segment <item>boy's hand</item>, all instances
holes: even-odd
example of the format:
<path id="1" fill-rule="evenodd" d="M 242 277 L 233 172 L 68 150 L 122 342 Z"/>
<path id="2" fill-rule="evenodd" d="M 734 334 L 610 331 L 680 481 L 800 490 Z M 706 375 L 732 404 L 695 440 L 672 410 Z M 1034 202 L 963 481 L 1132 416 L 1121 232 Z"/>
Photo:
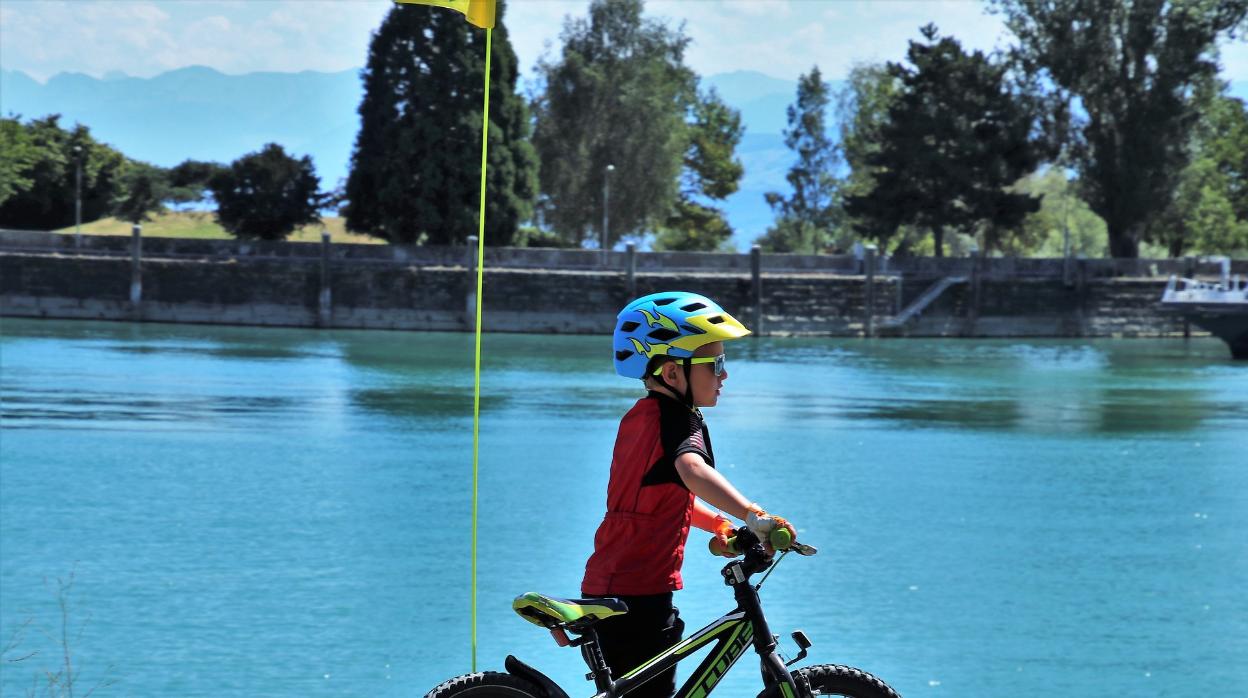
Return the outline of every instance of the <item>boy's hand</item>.
<path id="1" fill-rule="evenodd" d="M 714 528 L 712 532 L 716 541 L 720 544 L 718 549 L 723 551 L 721 555 L 725 557 L 736 557 L 728 549 L 728 540 L 735 532 L 735 528 L 730 520 L 722 516 L 716 516 Z"/>
<path id="2" fill-rule="evenodd" d="M 769 514 L 756 504 L 750 504 L 746 518 L 747 527 L 763 542 L 765 547 L 770 550 L 769 537 L 771 531 L 778 527 L 786 528 L 792 536 L 793 541 L 797 539 L 796 530 L 787 520 L 781 517 Z"/>

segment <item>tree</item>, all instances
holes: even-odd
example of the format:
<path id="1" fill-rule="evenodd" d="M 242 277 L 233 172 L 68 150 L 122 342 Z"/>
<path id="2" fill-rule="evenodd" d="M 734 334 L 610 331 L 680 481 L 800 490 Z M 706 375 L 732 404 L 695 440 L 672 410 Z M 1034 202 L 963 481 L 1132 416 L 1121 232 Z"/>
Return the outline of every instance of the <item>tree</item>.
<path id="1" fill-rule="evenodd" d="M 1004 65 L 995 65 L 980 51 L 968 55 L 953 37 L 940 38 L 936 26 L 929 24 L 920 30 L 927 43 L 911 41 L 907 56 L 912 67 L 891 62 L 888 69 L 901 88 L 889 108 L 887 121 L 881 128 L 881 148 L 867 159 L 874 170 L 874 189 L 846 198 L 846 210 L 866 225 L 866 232 L 876 229 L 886 236 L 904 223 L 932 231 L 936 256 L 942 256 L 946 229 L 970 234 L 983 227 L 985 248 L 1000 244 L 1001 232 L 1015 227 L 1040 205 L 1036 198 L 1009 189 L 1017 180 L 1037 168 L 1041 152 L 1031 136 L 1034 117 L 1007 91 Z"/>
<path id="2" fill-rule="evenodd" d="M 796 102 L 787 108 L 788 127 L 785 131 L 785 145 L 799 157 L 785 178 L 793 190 L 787 199 L 782 193 L 769 192 L 764 196 L 776 215 L 776 222 L 758 242 L 765 251 L 818 253 L 826 247 L 829 231 L 839 226 L 841 215 L 838 181 L 834 173 L 839 156 L 836 146 L 827 134 L 826 111 L 830 101 L 829 89 L 816 65 L 810 73 L 799 77 Z"/>
<path id="3" fill-rule="evenodd" d="M 307 156 L 297 159 L 287 155 L 280 145 L 269 143 L 257 152 L 248 154 L 238 159 L 212 179 L 210 186 L 218 206 L 216 218 L 223 227 L 239 239 L 282 240 L 300 226 L 316 222 L 320 206 L 319 179 L 315 174 L 311 159 Z"/>
<path id="4" fill-rule="evenodd" d="M 346 205 L 343 210 L 348 228 L 400 243 L 461 244 L 478 233 L 485 33 L 465 22 L 462 16 L 436 7 L 402 5 L 393 7 L 373 37 L 363 78 L 365 94 L 359 108 L 361 123 L 345 188 Z M 529 218 L 537 191 L 537 159 L 528 140 L 529 119 L 523 99 L 516 94 L 517 63 L 504 22 L 504 3 L 498 3 L 492 49 L 485 244 L 506 245 L 514 240 L 520 222 Z"/>
<path id="5" fill-rule="evenodd" d="M 70 132 L 59 125 L 59 115 L 50 115 L 22 125 L 16 118 L 6 118 L 2 128 L 5 140 L 12 138 L 15 145 L 12 152 L 7 145 L 0 153 L 0 180 L 9 193 L 0 200 L 0 226 L 29 229 L 52 230 L 73 225 L 75 221 L 76 167 L 81 163 L 82 179 L 81 193 L 82 221 L 87 222 L 109 215 L 120 187 L 120 178 L 127 164 L 126 158 L 119 152 L 94 140 L 86 126 L 77 125 Z"/>
<path id="6" fill-rule="evenodd" d="M 1200 119 L 1193 131 L 1190 141 L 1191 161 L 1179 176 L 1174 194 L 1166 209 L 1149 223 L 1144 237 L 1148 242 L 1162 246 L 1169 256 L 1176 257 L 1193 252 L 1230 254 L 1248 249 L 1248 163 L 1248 115 L 1241 100 L 1224 95 L 1225 85 L 1215 85 L 1204 91 L 1200 99 Z"/>
<path id="7" fill-rule="evenodd" d="M 119 219 L 138 224 L 150 219 L 150 214 L 164 212 L 164 201 L 168 199 L 171 193 L 167 171 L 150 164 L 132 161 L 127 166 L 123 175 L 119 193 L 114 202 L 112 213 Z"/>
<path id="8" fill-rule="evenodd" d="M 38 157 L 38 152 L 25 128 L 21 124 L 17 117 L 0 119 L 0 206 L 16 194 L 28 191 L 33 183 L 32 169 Z"/>
<path id="9" fill-rule="evenodd" d="M 735 150 L 744 132 L 739 112 L 725 104 L 713 88 L 698 96 L 692 107 L 689 144 L 684 157 L 680 194 L 673 210 L 656 236 L 653 246 L 655 250 L 713 251 L 725 247 L 734 231 L 720 209 L 699 202 L 707 200 L 723 200 L 736 191 L 744 171 L 741 161 L 735 157 Z"/>
<path id="10" fill-rule="evenodd" d="M 169 190 L 167 199 L 176 205 L 189 203 L 200 202 L 211 195 L 210 184 L 213 178 L 227 168 L 219 163 L 188 159 L 170 169 L 167 174 Z"/>
<path id="11" fill-rule="evenodd" d="M 1069 182 L 1062 167 L 1052 166 L 1026 177 L 1017 184 L 1017 189 L 1040 199 L 1041 203 L 1039 210 L 1026 216 L 1018 228 L 1018 233 L 1005 240 L 1000 250 L 1007 255 L 1020 256 L 1056 257 L 1070 256 L 1104 257 L 1109 249 L 1105 223 L 1078 195 L 1075 183 Z"/>
<path id="12" fill-rule="evenodd" d="M 1030 74 L 1043 76 L 1087 115 L 1074 118 L 1071 153 L 1078 174 L 1082 196 L 1107 223 L 1111 256 L 1136 257 L 1150 221 L 1168 206 L 1189 157 L 1188 132 L 1197 120 L 1197 90 L 1217 74 L 1217 40 L 1241 26 L 1248 11 L 1248 0 L 992 0 L 1019 41 L 1013 55 L 1018 64 Z"/>
<path id="13" fill-rule="evenodd" d="M 543 57 L 536 68 L 545 88 L 533 103 L 536 124 L 533 142 L 541 160 L 542 219 L 564 238 L 576 242 L 600 239 L 607 165 L 614 165 L 609 194 L 609 246 L 622 237 L 657 227 L 667 220 L 678 198 L 678 179 L 690 142 L 686 117 L 695 93 L 696 77 L 682 62 L 689 40 L 681 30 L 672 30 L 656 20 L 642 18 L 643 0 L 593 0 L 587 18 L 565 20 L 562 36 L 563 51 L 558 61 Z"/>

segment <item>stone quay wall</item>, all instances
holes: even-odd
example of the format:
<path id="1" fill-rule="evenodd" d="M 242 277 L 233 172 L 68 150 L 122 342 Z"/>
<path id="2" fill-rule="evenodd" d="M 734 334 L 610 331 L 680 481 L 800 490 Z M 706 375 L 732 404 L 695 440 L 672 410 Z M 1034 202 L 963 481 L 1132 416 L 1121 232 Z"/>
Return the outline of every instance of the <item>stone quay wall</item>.
<path id="1" fill-rule="evenodd" d="M 682 289 L 710 295 L 761 334 L 832 336 L 878 335 L 992 337 L 1181 336 L 1188 330 L 1181 319 L 1161 312 L 1157 304 L 1170 274 L 1215 278 L 1221 269 L 1215 262 L 1196 260 L 877 259 L 873 257 L 610 252 L 605 262 L 597 250 L 485 249 L 483 330 L 609 333 L 618 308 L 635 296 L 666 289 Z M 0 312 L 3 316 L 308 327 L 462 331 L 474 328 L 476 248 L 180 240 L 113 236 L 84 236 L 78 245 L 73 235 L 0 230 Z M 942 279 L 956 279 L 918 313 L 904 312 Z M 1233 273 L 1248 273 L 1248 260 L 1235 260 Z"/>

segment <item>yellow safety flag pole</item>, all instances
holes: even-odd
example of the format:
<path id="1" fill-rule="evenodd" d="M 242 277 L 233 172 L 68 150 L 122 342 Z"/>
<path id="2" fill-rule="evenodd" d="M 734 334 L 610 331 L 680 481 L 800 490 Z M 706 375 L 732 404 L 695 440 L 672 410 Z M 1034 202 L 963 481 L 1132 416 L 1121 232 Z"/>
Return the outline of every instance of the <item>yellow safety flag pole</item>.
<path id="1" fill-rule="evenodd" d="M 474 380 L 473 416 L 471 563 L 471 671 L 476 672 L 477 636 L 477 574 L 479 451 L 481 348 L 483 284 L 486 184 L 488 143 L 490 80 L 492 49 L 492 30 L 495 24 L 496 12 L 496 0 L 393 0 L 398 3 L 429 5 L 449 8 L 463 13 L 470 24 L 486 29 L 484 96 L 480 173 L 479 225 L 475 307 Z"/>

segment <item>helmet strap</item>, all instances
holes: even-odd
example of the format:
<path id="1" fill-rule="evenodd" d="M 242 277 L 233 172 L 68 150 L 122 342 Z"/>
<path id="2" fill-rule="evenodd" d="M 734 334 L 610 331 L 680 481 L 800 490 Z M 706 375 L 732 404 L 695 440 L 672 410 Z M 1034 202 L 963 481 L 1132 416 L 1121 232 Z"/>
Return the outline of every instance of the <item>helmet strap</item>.
<path id="1" fill-rule="evenodd" d="M 682 365 L 686 383 L 686 387 L 682 395 L 674 386 L 666 382 L 661 373 L 655 375 L 652 377 L 674 397 L 678 397 L 684 404 L 691 409 L 695 409 L 691 378 L 692 366 L 688 358 L 679 359 Z"/>

